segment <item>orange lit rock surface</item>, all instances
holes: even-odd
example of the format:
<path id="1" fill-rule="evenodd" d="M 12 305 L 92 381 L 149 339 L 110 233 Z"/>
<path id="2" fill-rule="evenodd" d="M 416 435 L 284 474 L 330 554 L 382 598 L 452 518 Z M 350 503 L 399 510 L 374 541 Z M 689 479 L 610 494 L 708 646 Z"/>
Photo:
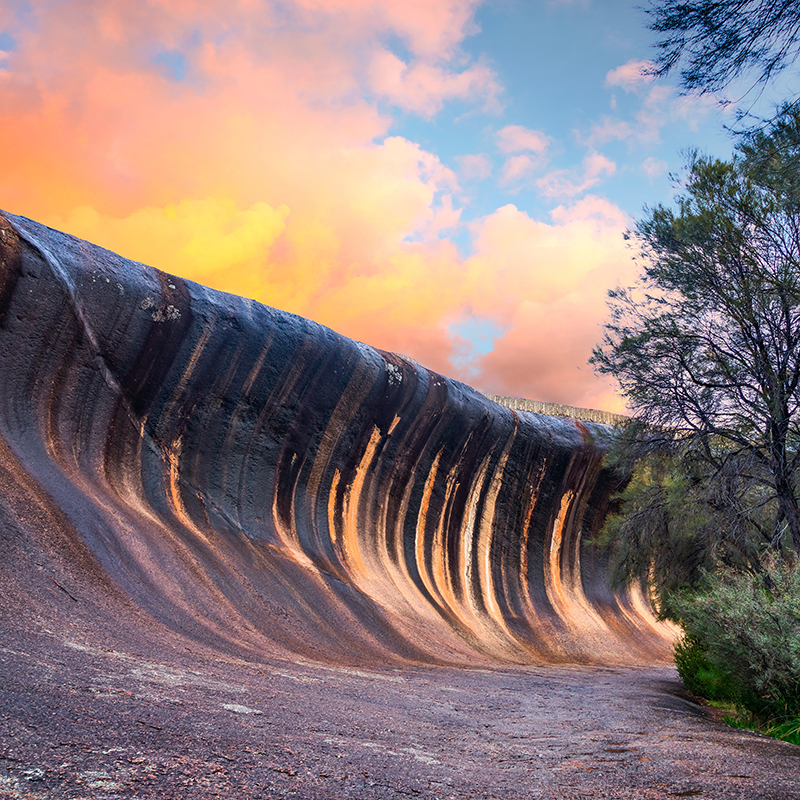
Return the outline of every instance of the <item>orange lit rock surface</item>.
<path id="1" fill-rule="evenodd" d="M 282 652 L 341 663 L 445 663 L 574 661 L 616 663 L 650 661 L 668 654 L 669 633 L 656 622 L 639 593 L 610 592 L 602 559 L 586 544 L 601 524 L 615 486 L 601 466 L 608 427 L 506 409 L 459 383 L 398 357 L 347 339 L 313 322 L 176 278 L 10 214 L 2 222 L 2 272 L 0 278 L 0 462 L 3 480 L 0 502 L 11 547 L 21 552 L 2 572 L 7 593 L 30 614 L 45 613 L 54 583 L 97 604 L 98 617 L 113 607 L 121 635 L 134 610 L 176 635 L 241 655 Z"/>

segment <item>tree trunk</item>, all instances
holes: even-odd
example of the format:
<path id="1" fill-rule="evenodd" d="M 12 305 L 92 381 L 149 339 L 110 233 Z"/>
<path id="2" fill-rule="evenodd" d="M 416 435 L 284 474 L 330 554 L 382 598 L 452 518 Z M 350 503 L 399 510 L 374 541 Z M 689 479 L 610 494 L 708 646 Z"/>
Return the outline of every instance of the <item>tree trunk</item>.
<path id="1" fill-rule="evenodd" d="M 800 510 L 790 477 L 784 471 L 775 475 L 776 485 L 776 491 L 779 507 L 773 541 L 773 545 L 777 550 L 780 546 L 785 528 L 791 533 L 792 541 L 795 551 L 800 555 Z"/>
<path id="2" fill-rule="evenodd" d="M 780 549 L 783 537 L 787 529 L 790 533 L 795 551 L 800 555 L 800 513 L 787 451 L 787 438 L 789 429 L 790 415 L 786 402 L 781 402 L 778 411 L 771 419 L 769 427 L 771 469 L 775 482 L 775 487 L 778 503 L 778 512 L 776 516 L 775 532 L 772 543 L 774 549 Z"/>

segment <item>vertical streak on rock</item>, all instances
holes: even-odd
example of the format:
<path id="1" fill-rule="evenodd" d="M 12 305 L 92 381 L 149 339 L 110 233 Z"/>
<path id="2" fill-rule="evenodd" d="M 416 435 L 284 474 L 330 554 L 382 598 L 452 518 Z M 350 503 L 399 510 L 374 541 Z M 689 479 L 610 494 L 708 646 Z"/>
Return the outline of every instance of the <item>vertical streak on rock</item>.
<path id="1" fill-rule="evenodd" d="M 585 459 L 576 482 L 575 498 L 569 512 L 574 517 L 569 527 L 570 533 L 569 540 L 562 542 L 562 551 L 567 557 L 562 563 L 562 582 L 566 584 L 571 605 L 571 617 L 576 620 L 582 620 L 584 626 L 601 632 L 608 630 L 608 626 L 594 607 L 588 602 L 584 589 L 581 562 L 581 548 L 583 544 L 582 531 L 586 509 L 592 486 L 596 484 L 602 469 L 602 458 L 597 455 L 589 454 Z M 582 422 L 577 424 L 586 441 L 588 437 Z"/>
<path id="2" fill-rule="evenodd" d="M 172 442 L 170 447 L 164 449 L 164 453 L 169 462 L 169 498 L 171 502 L 172 511 L 180 522 L 190 528 L 194 528 L 193 522 L 188 516 L 184 507 L 180 487 L 180 465 L 181 439 L 179 438 Z"/>
<path id="3" fill-rule="evenodd" d="M 445 601 L 440 592 L 431 569 L 431 565 L 426 558 L 428 521 L 428 512 L 434 487 L 438 473 L 442 451 L 439 450 L 434 459 L 424 485 L 422 500 L 415 527 L 415 553 L 417 568 L 425 587 L 431 596 L 437 600 L 440 605 L 444 605 Z"/>
<path id="4" fill-rule="evenodd" d="M 336 509 L 338 497 L 341 474 L 338 468 L 336 467 L 328 495 L 327 503 L 328 519 L 328 529 L 334 551 L 338 557 L 339 564 L 343 565 L 345 561 L 341 536 L 342 536 L 342 529 L 336 517 Z"/>
<path id="5" fill-rule="evenodd" d="M 493 557 L 496 505 L 498 496 L 502 486 L 504 473 L 514 436 L 513 432 L 509 437 L 498 462 L 492 473 L 485 496 L 479 529 L 478 550 L 478 559 L 480 566 L 480 594 L 483 599 L 483 604 L 490 619 L 510 640 L 511 635 L 501 611 L 497 595 L 499 588 L 494 579 L 494 569 L 500 565 Z"/>
<path id="6" fill-rule="evenodd" d="M 351 576 L 358 580 L 365 580 L 370 577 L 361 552 L 359 531 L 361 516 L 367 510 L 361 507 L 362 494 L 369 469 L 372 463 L 382 435 L 378 427 L 374 426 L 365 450 L 361 457 L 355 470 L 354 478 L 346 490 L 344 499 L 342 520 L 343 528 L 341 538 L 346 567 Z"/>
<path id="7" fill-rule="evenodd" d="M 475 472 L 470 484 L 466 502 L 464 526 L 457 532 L 462 546 L 459 549 L 459 561 L 456 565 L 456 569 L 461 578 L 461 588 L 463 596 L 461 602 L 464 609 L 464 619 L 471 629 L 481 628 L 480 619 L 484 604 L 475 580 L 474 570 L 475 564 L 473 555 L 479 535 L 476 525 L 479 504 L 483 491 L 491 453 L 488 452 Z"/>
<path id="8" fill-rule="evenodd" d="M 529 563 L 531 527 L 541 487 L 546 471 L 546 461 L 542 461 L 534 474 L 523 484 L 527 490 L 525 500 L 527 506 L 519 540 L 519 562 L 516 568 L 515 581 L 511 593 L 520 604 L 520 613 L 517 628 L 521 632 L 525 630 L 525 636 L 518 635 L 523 644 L 531 647 L 531 640 L 545 636 L 550 628 L 549 621 L 541 608 L 534 603 L 530 590 L 531 583 L 530 576 L 545 565 Z M 554 648 L 557 652 L 558 646 L 554 641 Z M 531 632 L 535 632 L 535 637 L 531 637 Z"/>
<path id="9" fill-rule="evenodd" d="M 558 513 L 553 524 L 548 555 L 547 586 L 547 593 L 553 606 L 562 618 L 568 618 L 568 604 L 562 578 L 562 574 L 564 554 L 562 545 L 564 537 L 564 530 L 570 508 L 574 497 L 573 490 L 568 490 L 562 495 Z"/>
<path id="10" fill-rule="evenodd" d="M 459 633 L 463 633 L 466 628 L 466 624 L 459 612 L 459 601 L 454 587 L 457 577 L 453 574 L 458 570 L 458 565 L 451 562 L 448 551 L 448 537 L 451 520 L 454 498 L 459 487 L 456 470 L 451 470 L 446 476 L 444 493 L 431 556 L 432 569 L 439 595 L 443 600 L 444 607 L 448 610 L 458 626 Z"/>
<path id="11" fill-rule="evenodd" d="M 320 540 L 329 544 L 327 551 L 336 562 L 327 564 L 328 568 L 346 580 L 347 560 L 345 538 L 346 524 L 344 511 L 347 495 L 342 500 L 342 519 L 338 522 L 335 513 L 341 474 L 339 469 L 335 467 L 335 484 L 328 488 L 324 483 L 333 466 L 340 457 L 344 439 L 351 426 L 353 418 L 361 409 L 373 388 L 374 370 L 369 363 L 359 359 L 348 378 L 344 390 L 327 418 L 322 421 L 323 427 L 304 491 L 312 501 L 310 505 L 311 525 L 319 535 Z M 328 562 L 325 549 L 316 549 L 312 552 L 306 552 L 307 556 Z M 334 495 L 332 502 L 325 502 L 325 497 L 329 492 Z M 300 541 L 294 541 L 293 546 L 300 547 Z M 325 513 L 318 515 L 317 509 Z"/>
<path id="12" fill-rule="evenodd" d="M 394 485 L 395 472 L 393 464 L 389 469 L 388 487 L 379 476 L 373 475 L 370 484 L 370 506 L 377 508 L 373 523 L 379 530 L 387 531 L 385 537 L 378 536 L 376 560 L 367 566 L 375 577 L 386 580 L 381 592 L 384 598 L 395 596 L 403 599 L 414 613 L 426 615 L 431 598 L 427 596 L 416 566 L 416 559 L 407 554 L 407 536 L 410 532 L 409 522 L 411 499 L 416 487 L 415 466 L 411 468 L 401 492 L 399 486 L 396 493 L 400 493 L 400 500 L 396 507 L 391 503 Z M 385 466 L 386 457 L 384 453 L 382 460 Z M 362 530 L 362 538 L 367 538 Z M 414 551 L 409 547 L 409 553 Z"/>

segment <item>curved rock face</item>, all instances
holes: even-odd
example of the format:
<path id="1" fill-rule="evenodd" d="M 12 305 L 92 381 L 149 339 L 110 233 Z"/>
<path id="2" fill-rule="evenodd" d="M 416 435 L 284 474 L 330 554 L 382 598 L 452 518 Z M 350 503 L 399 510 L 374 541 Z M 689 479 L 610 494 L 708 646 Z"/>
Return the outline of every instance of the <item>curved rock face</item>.
<path id="1" fill-rule="evenodd" d="M 170 276 L 22 218 L 0 216 L 0 586 L 6 625 L 87 625 L 107 636 L 177 637 L 188 647 L 207 647 L 250 658 L 265 653 L 349 663 L 390 662 L 455 663 L 565 661 L 631 662 L 664 657 L 670 633 L 656 622 L 639 592 L 612 593 L 600 555 L 582 544 L 599 529 L 615 487 L 601 464 L 609 427 L 506 409 L 467 387 L 401 358 L 350 340 L 313 322 Z"/>

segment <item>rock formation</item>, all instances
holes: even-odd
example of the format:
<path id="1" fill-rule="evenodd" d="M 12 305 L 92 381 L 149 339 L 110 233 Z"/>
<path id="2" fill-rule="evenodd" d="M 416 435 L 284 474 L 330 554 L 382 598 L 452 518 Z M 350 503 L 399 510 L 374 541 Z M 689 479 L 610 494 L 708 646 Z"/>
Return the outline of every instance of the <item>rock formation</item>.
<path id="1" fill-rule="evenodd" d="M 341 663 L 634 662 L 666 656 L 670 634 L 654 618 L 639 590 L 612 592 L 601 554 L 584 544 L 599 530 L 616 486 L 601 462 L 612 429 L 604 425 L 507 409 L 467 387 L 405 359 L 345 338 L 314 322 L 165 274 L 29 220 L 7 214 L 0 217 L 0 612 L 4 626 L 77 626 L 113 641 L 171 637 L 185 644 L 253 659 L 260 653 Z"/>

